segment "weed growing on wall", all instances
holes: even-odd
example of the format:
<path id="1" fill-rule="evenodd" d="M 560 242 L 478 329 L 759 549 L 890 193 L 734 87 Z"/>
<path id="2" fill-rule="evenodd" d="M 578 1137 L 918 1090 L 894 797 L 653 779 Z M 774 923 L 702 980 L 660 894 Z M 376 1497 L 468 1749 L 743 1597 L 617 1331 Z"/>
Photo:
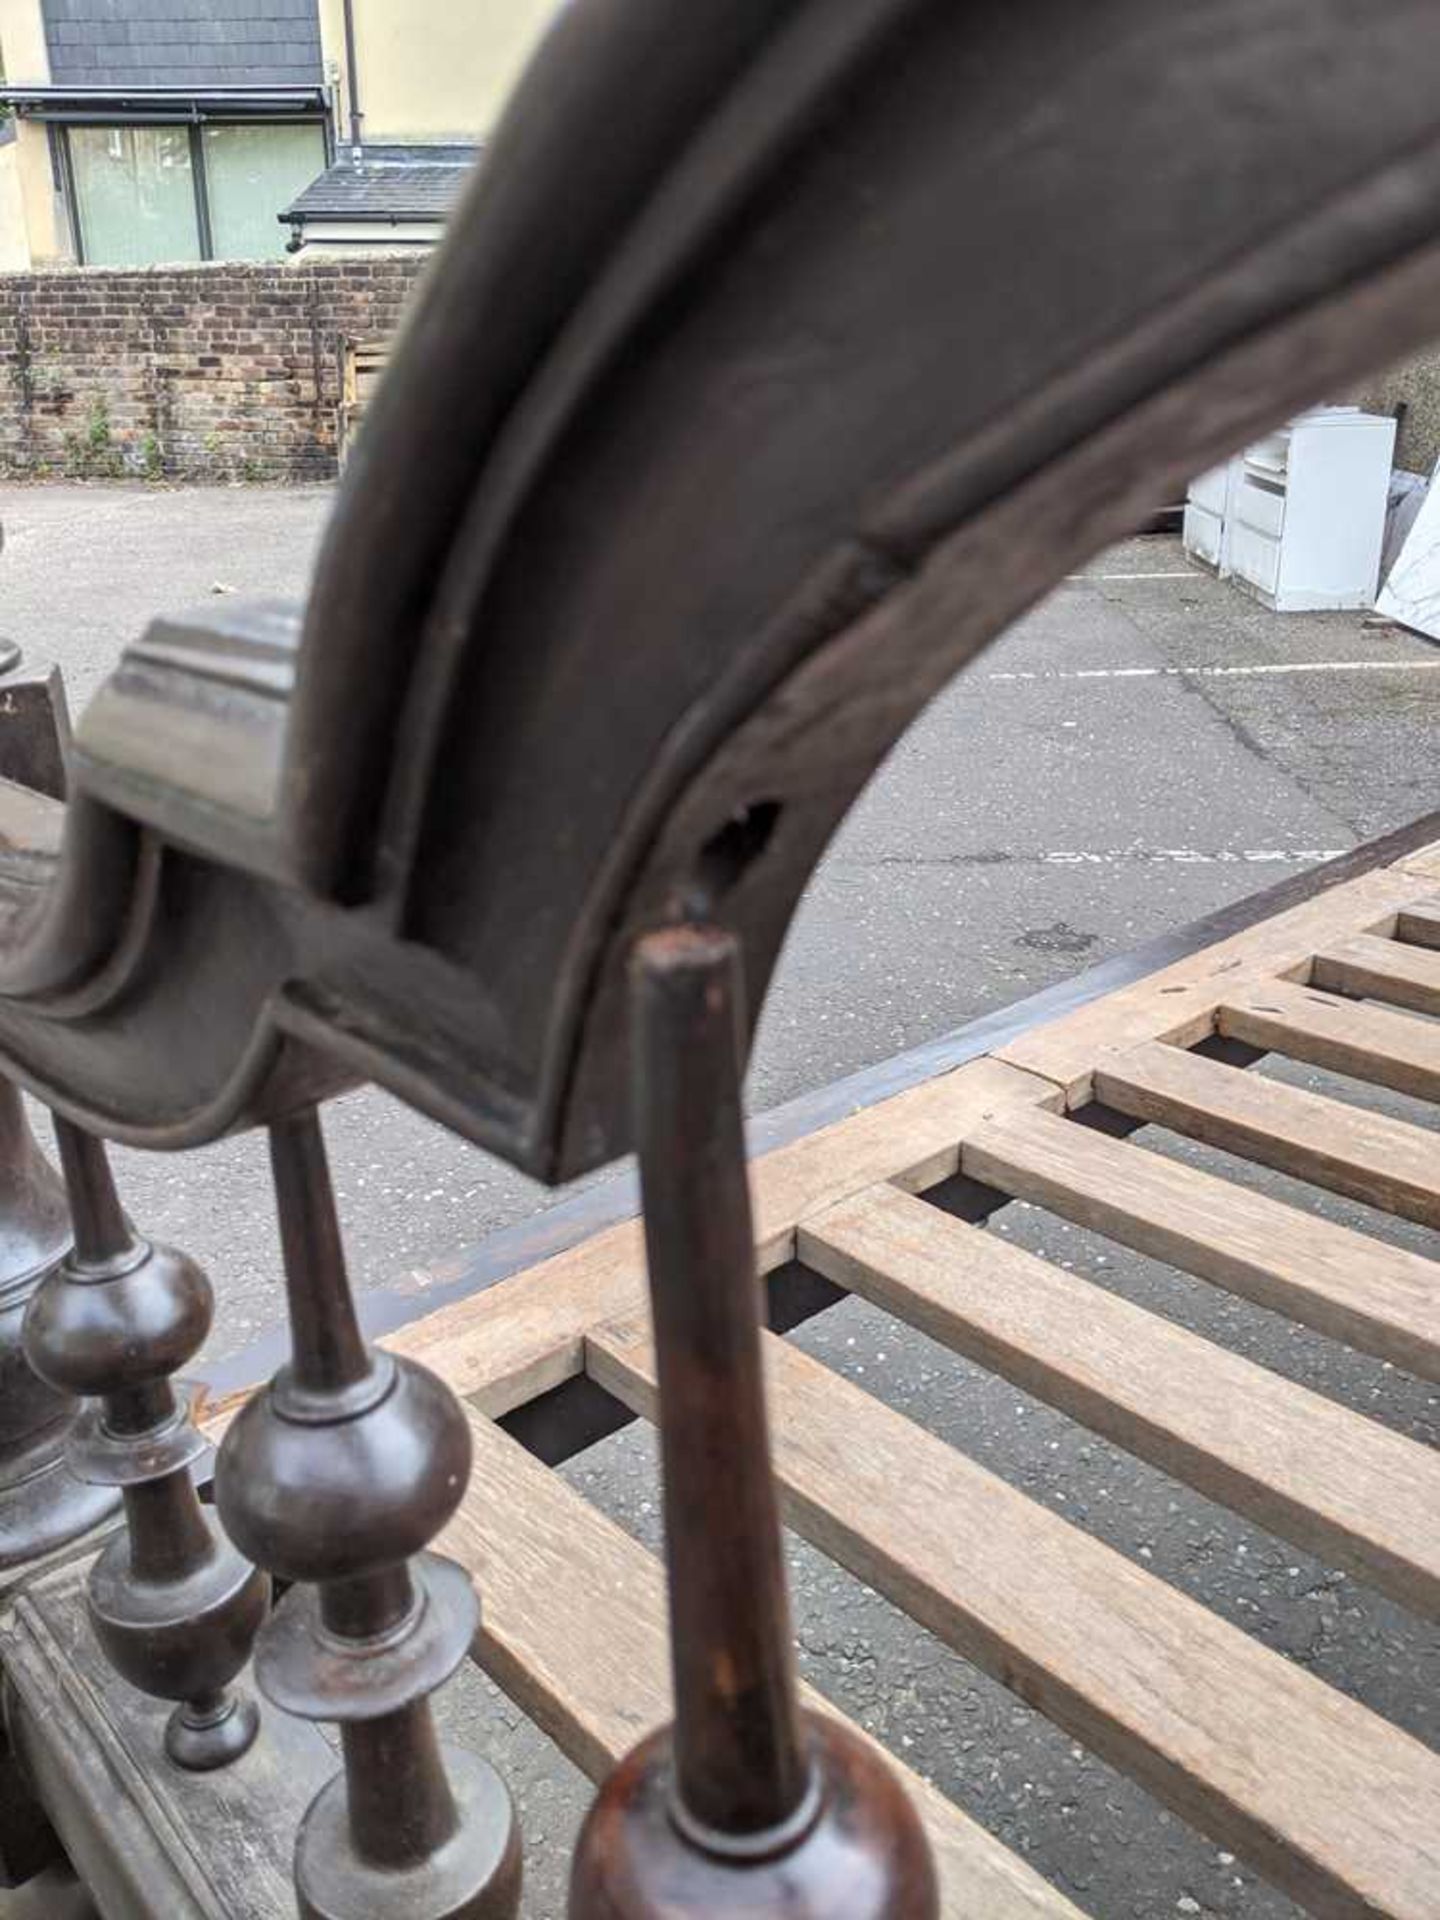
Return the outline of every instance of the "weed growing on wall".
<path id="1" fill-rule="evenodd" d="M 126 473 L 126 462 L 122 451 L 113 438 L 108 403 L 102 395 L 91 402 L 84 431 L 67 433 L 63 440 L 66 456 L 66 470 L 68 477 L 85 479 L 120 478 Z"/>

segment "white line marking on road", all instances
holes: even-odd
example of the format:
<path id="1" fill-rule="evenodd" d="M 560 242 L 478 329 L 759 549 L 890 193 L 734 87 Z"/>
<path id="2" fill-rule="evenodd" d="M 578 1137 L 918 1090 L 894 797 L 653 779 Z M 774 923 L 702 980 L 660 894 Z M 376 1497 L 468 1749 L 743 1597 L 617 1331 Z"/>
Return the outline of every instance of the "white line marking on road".
<path id="1" fill-rule="evenodd" d="M 1094 867 L 1138 864 L 1229 865 L 1309 865 L 1337 859 L 1349 848 L 1280 848 L 1203 850 L 1189 847 L 1155 848 L 1132 846 L 1102 850 L 1044 849 L 1033 851 L 980 851 L 938 856 L 884 856 L 877 858 L 838 858 L 831 863 L 832 868 L 909 867 L 998 867 L 1046 865 Z"/>
<path id="2" fill-rule="evenodd" d="M 1355 673 L 1374 672 L 1397 673 L 1440 671 L 1440 659 L 1410 659 L 1406 660 L 1310 661 L 1268 663 L 1152 666 L 1003 671 L 993 672 L 986 677 L 997 682 L 1079 681 L 1180 677 L 1252 677 L 1331 673 Z"/>
<path id="3" fill-rule="evenodd" d="M 1037 856 L 1044 864 L 1081 865 L 1101 865 L 1134 862 L 1180 864 L 1306 864 L 1335 859 L 1347 849 L 1287 849 L 1277 848 L 1242 850 L 1225 849 L 1209 852 L 1193 848 L 1126 848 L 1101 851 L 1049 850 Z"/>
<path id="4" fill-rule="evenodd" d="M 1065 575 L 1066 582 L 1121 582 L 1147 580 L 1189 580 L 1196 581 L 1208 577 L 1195 568 L 1172 571 L 1126 572 L 1101 574 L 1091 573 L 1076 573 Z"/>

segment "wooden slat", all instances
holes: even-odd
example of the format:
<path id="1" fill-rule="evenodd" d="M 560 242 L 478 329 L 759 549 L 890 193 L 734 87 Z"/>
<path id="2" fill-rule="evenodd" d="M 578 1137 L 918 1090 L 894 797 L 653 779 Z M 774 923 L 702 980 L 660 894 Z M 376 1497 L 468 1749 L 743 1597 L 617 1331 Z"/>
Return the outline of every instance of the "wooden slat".
<path id="1" fill-rule="evenodd" d="M 642 1304 L 646 1296 L 642 1230 L 632 1218 L 465 1299 L 414 1320 L 380 1341 L 386 1349 L 412 1357 L 441 1375 L 459 1396 L 472 1399 L 485 1414 L 496 1419 L 583 1371 L 584 1333 L 597 1320 Z M 207 1401 L 199 1418 L 203 1431 L 216 1443 L 255 1388 L 249 1386 Z"/>
<path id="2" fill-rule="evenodd" d="M 969 1127 L 998 1112 L 1062 1106 L 1060 1093 L 1044 1081 L 994 1059 L 982 1058 L 752 1162 L 751 1177 L 758 1256 L 762 1271 L 769 1271 L 794 1257 L 799 1223 L 881 1178 L 918 1192 L 937 1184 L 959 1170 L 959 1142 Z"/>
<path id="3" fill-rule="evenodd" d="M 1381 1001 L 1429 1015 L 1440 1014 L 1440 956 L 1427 949 L 1365 934 L 1325 948 L 1314 956 L 1309 982 L 1318 988 Z"/>
<path id="4" fill-rule="evenodd" d="M 1124 989 L 1026 1033 L 997 1049 L 994 1056 L 1064 1086 L 1070 1105 L 1083 1104 L 1090 1096 L 1090 1075 L 1095 1058 L 1103 1050 L 1160 1038 L 1191 1046 L 1212 1030 L 1215 1008 L 1221 1000 L 1276 975 L 1305 973 L 1317 948 L 1358 931 L 1391 933 L 1398 911 L 1433 891 L 1433 880 L 1397 867 L 1372 871 L 1183 958 Z"/>
<path id="5" fill-rule="evenodd" d="M 474 1295 L 416 1319 L 383 1339 L 382 1346 L 425 1363 L 491 1418 L 498 1418 L 583 1371 L 585 1332 L 595 1323 L 635 1311 L 646 1302 L 643 1234 L 639 1223 L 631 1219 Z M 751 1164 L 759 1267 L 768 1272 L 793 1258 L 799 1222 L 878 1180 L 891 1180 L 917 1191 L 936 1184 L 958 1170 L 960 1136 L 983 1117 L 1012 1107 L 1060 1106 L 1061 1094 L 1044 1081 L 983 1057 L 774 1151 Z M 201 1424 L 217 1440 L 252 1388 L 210 1402 Z"/>
<path id="6" fill-rule="evenodd" d="M 1440 949 L 1440 903 L 1431 901 L 1403 910 L 1397 918 L 1396 939 L 1431 949 Z"/>
<path id="7" fill-rule="evenodd" d="M 1427 846 L 1417 849 L 1396 864 L 1401 870 L 1421 876 L 1440 878 L 1440 842 L 1432 842 Z"/>
<path id="8" fill-rule="evenodd" d="M 1097 1099 L 1133 1118 L 1154 1123 L 1426 1225 L 1440 1225 L 1440 1138 L 1420 1128 L 1159 1043 L 1151 1043 L 1098 1061 L 1093 1079 Z"/>
<path id="9" fill-rule="evenodd" d="M 671 1713 L 663 1577 L 650 1554 L 490 1422 L 471 1414 L 475 1461 L 467 1500 L 437 1545 L 473 1573 L 482 1598 L 482 1622 L 476 1656 L 505 1690 L 593 1780 Z M 925 1823 L 939 1869 L 944 1914 L 960 1920 L 1081 1920 L 1073 1904 L 934 1788 L 893 1760 Z M 808 1687 L 806 1705 L 834 1712 Z"/>
<path id="10" fill-rule="evenodd" d="M 1217 1029 L 1223 1036 L 1424 1100 L 1440 1101 L 1440 1029 L 1410 1015 L 1327 996 L 1311 988 L 1275 980 L 1225 999 L 1216 1012 Z"/>
<path id="11" fill-rule="evenodd" d="M 1053 1115 L 1039 1112 L 990 1120 L 966 1139 L 961 1166 L 972 1177 L 1050 1210 L 1428 1378 L 1440 1380 L 1440 1265 L 1131 1144 L 1121 1142 Z"/>
<path id="12" fill-rule="evenodd" d="M 808 1538 L 945 1640 L 1306 1902 L 1326 1914 L 1434 1920 L 1440 1900 L 1440 1756 L 1023 1495 L 785 1342 L 766 1336 L 776 1463 L 791 1520 Z M 591 1372 L 610 1390 L 653 1415 L 654 1363 L 646 1329 L 633 1322 L 596 1331 L 589 1344 Z"/>
<path id="13" fill-rule="evenodd" d="M 646 1298 L 643 1238 L 640 1222 L 631 1219 L 477 1294 L 403 1326 L 380 1343 L 390 1351 L 407 1355 L 439 1373 L 460 1397 L 470 1399 L 484 1413 L 495 1419 L 582 1372 L 587 1327 L 611 1313 L 638 1308 Z"/>
<path id="14" fill-rule="evenodd" d="M 1440 1455 L 989 1233 L 890 1187 L 879 1187 L 810 1222 L 801 1233 L 801 1258 L 826 1276 L 1228 1506 L 1428 1615 L 1440 1617 Z"/>

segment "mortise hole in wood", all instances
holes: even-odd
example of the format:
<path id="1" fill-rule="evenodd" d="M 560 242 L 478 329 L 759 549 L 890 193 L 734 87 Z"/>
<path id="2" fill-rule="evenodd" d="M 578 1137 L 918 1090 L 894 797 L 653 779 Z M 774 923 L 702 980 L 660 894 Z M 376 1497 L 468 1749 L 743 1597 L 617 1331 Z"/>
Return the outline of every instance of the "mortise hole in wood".
<path id="1" fill-rule="evenodd" d="M 734 888 L 764 852 L 772 839 L 782 811 L 781 802 L 767 799 L 750 803 L 736 813 L 702 846 L 697 864 L 697 876 L 705 893 L 712 902 L 722 899 Z"/>

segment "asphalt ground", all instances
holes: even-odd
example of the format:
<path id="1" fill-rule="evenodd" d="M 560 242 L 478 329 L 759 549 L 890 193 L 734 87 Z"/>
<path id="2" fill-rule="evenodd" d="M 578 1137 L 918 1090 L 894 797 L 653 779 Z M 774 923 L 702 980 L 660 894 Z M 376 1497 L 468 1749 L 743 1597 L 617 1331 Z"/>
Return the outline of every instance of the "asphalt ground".
<path id="1" fill-rule="evenodd" d="M 1175 541 L 1128 541 L 1061 586 L 930 708 L 875 779 L 812 880 L 767 1006 L 749 1082 L 752 1108 L 760 1112 L 1139 944 L 1440 805 L 1433 768 L 1440 651 L 1416 636 L 1349 615 L 1275 617 L 1186 565 Z M 1355 1582 L 1220 1509 L 869 1307 L 848 1301 L 795 1336 L 809 1351 L 1227 1619 L 1434 1744 L 1440 1657 L 1433 1630 Z M 797 1542 L 791 1550 L 801 1662 L 811 1680 L 1097 1916 L 1240 1915 L 1276 1920 L 1297 1910 L 1238 1863 L 822 1557 Z M 62 665 L 77 709 L 147 617 L 228 593 L 301 594 L 330 495 L 327 489 L 0 488 L 0 635 Z M 357 1286 L 426 1289 L 433 1263 L 550 1203 L 551 1196 L 370 1089 L 336 1103 L 326 1121 Z M 1435 1389 L 1029 1207 L 1007 1207 L 992 1228 L 1307 1385 L 1433 1443 L 1440 1435 Z M 221 1303 L 210 1351 L 231 1354 L 279 1322 L 278 1253 L 262 1143 L 242 1138 L 180 1159 L 117 1153 L 125 1200 L 148 1232 L 189 1248 L 215 1275 Z M 472 1672 L 440 1704 L 450 1735 L 488 1750 L 515 1788 L 528 1838 L 527 1920 L 563 1914 L 565 1857 L 589 1790 L 518 1712 Z M 649 1436 L 632 1427 L 563 1469 L 585 1494 L 644 1540 L 658 1544 L 658 1502 Z M 1434 1236 L 1147 1129 L 1145 1143 L 1419 1248 Z M 1260 1068 L 1435 1127 L 1434 1110 L 1292 1067 Z"/>

